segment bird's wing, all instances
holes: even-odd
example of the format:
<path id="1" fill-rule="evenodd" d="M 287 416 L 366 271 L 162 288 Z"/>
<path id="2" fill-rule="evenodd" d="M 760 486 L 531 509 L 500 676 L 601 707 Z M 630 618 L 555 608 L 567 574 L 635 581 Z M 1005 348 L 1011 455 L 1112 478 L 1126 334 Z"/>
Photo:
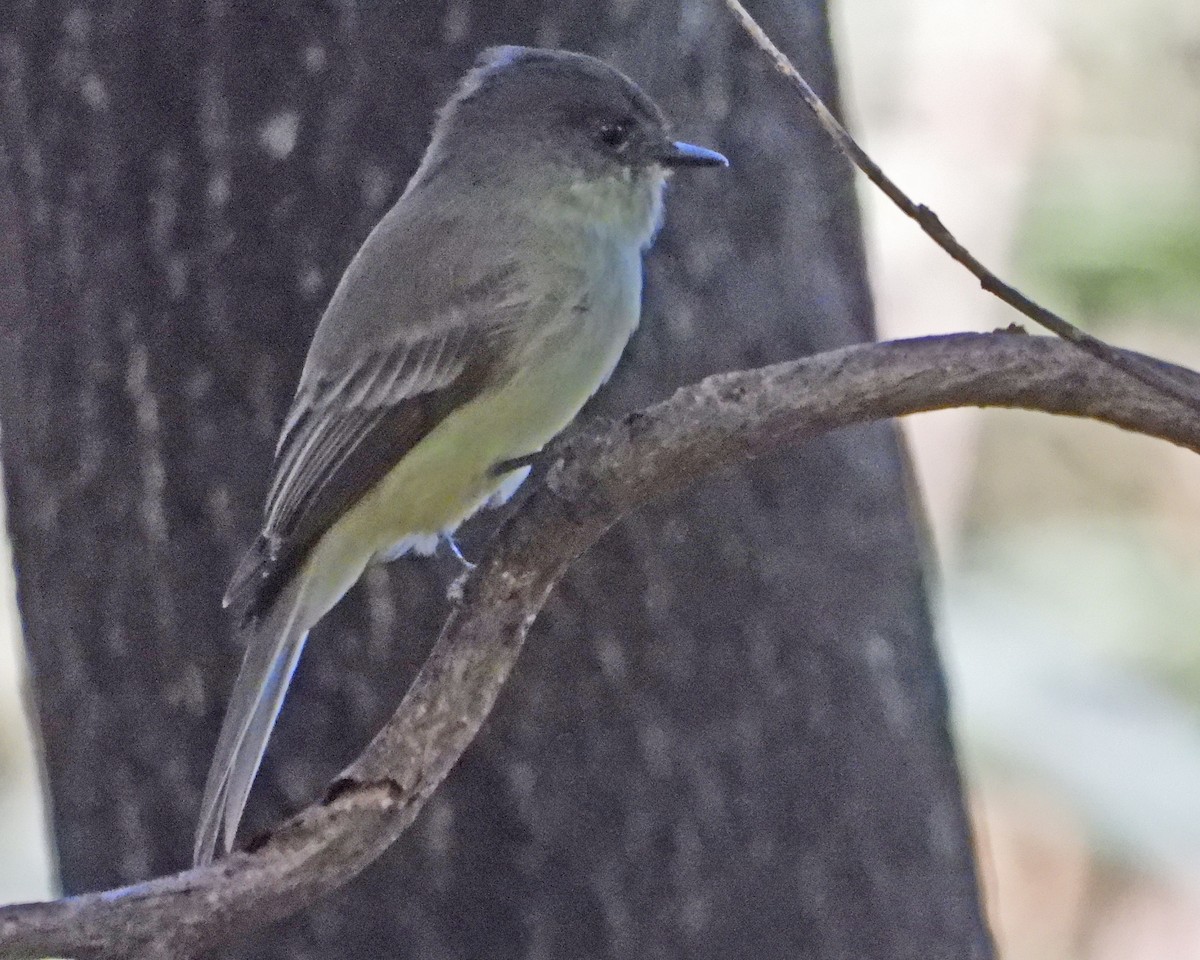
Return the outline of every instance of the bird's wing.
<path id="1" fill-rule="evenodd" d="M 496 366 L 495 351 L 503 351 L 507 327 L 492 314 L 483 320 L 455 314 L 452 322 L 396 334 L 391 349 L 363 350 L 352 364 L 329 363 L 317 352 L 303 379 L 277 448 L 275 474 L 267 500 L 264 529 L 233 576 L 225 601 L 245 606 L 239 631 L 246 642 L 246 653 L 230 697 L 203 795 L 194 851 L 195 863 L 210 862 L 223 833 L 225 850 L 230 847 L 311 623 L 304 611 L 306 582 L 300 572 L 309 551 L 326 530 L 452 409 L 484 391 Z"/>
<path id="2" fill-rule="evenodd" d="M 348 507 L 352 506 L 449 413 L 485 391 L 503 371 L 503 361 L 522 308 L 520 296 L 497 297 L 493 295 L 476 305 L 458 303 L 442 323 L 395 331 L 391 345 L 356 354 L 353 362 L 327 362 L 308 367 L 286 422 L 277 449 L 274 477 L 266 503 L 264 529 L 234 574 L 226 595 L 225 604 L 239 604 L 250 616 L 266 608 L 315 543 Z"/>

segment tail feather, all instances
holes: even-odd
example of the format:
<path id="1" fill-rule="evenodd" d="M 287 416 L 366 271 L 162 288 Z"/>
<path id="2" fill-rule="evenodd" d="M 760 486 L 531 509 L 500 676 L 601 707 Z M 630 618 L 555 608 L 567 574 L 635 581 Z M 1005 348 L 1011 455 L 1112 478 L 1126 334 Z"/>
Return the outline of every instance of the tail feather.
<path id="1" fill-rule="evenodd" d="M 212 861 L 219 840 L 227 853 L 231 847 L 254 779 L 304 645 L 310 625 L 304 609 L 306 577 L 300 575 L 282 590 L 266 613 L 245 625 L 246 648 L 243 662 L 233 688 L 206 783 L 195 840 L 194 862 L 200 866 Z"/>

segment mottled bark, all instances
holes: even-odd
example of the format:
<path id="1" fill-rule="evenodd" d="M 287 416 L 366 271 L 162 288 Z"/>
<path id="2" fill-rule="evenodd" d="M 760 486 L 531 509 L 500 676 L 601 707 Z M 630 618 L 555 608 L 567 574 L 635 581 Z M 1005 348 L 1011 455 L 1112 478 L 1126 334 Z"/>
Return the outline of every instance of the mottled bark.
<path id="1" fill-rule="evenodd" d="M 21 269 L 0 306 L 0 416 L 18 579 L 64 882 L 72 893 L 145 878 L 185 863 L 200 785 L 237 657 L 218 603 L 225 579 L 256 526 L 272 445 L 313 325 L 345 262 L 413 170 L 435 106 L 481 46 L 498 41 L 559 44 L 605 55 L 643 81 L 691 139 L 720 146 L 735 163 L 728 176 L 679 183 L 671 192 L 668 228 L 650 262 L 646 319 L 623 367 L 592 413 L 630 410 L 708 372 L 784 359 L 868 337 L 870 314 L 850 174 L 716 5 L 476 3 L 91 3 L 13 2 L 0 15 L 5 236 Z M 987 955 L 900 451 L 888 426 L 843 431 L 768 463 L 729 471 L 623 523 L 560 584 L 485 731 L 402 844 L 345 891 L 248 943 L 241 957 L 559 957 L 955 957 Z M 421 662 L 447 609 L 442 594 L 454 563 L 402 563 L 375 574 L 314 634 L 249 811 L 250 830 L 310 800 L 385 720 Z M 754 11 L 836 100 L 823 6 L 809 2 L 758 4 Z"/>

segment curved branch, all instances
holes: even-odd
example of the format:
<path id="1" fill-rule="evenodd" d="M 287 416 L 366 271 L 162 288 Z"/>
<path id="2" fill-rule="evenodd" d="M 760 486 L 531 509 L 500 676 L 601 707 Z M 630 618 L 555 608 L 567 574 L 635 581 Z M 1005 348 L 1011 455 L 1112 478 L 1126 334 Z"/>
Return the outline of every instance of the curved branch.
<path id="1" fill-rule="evenodd" d="M 932 209 L 909 198 L 846 130 L 788 58 L 776 45 L 739 0 L 725 0 L 725 5 L 746 32 L 796 90 L 839 150 L 905 215 L 911 219 L 944 251 L 978 280 L 982 288 L 1036 323 L 1141 382 L 1160 390 L 1200 413 L 1200 398 L 1192 385 L 1178 380 L 1160 365 L 1143 363 L 1137 354 L 1120 350 L 1087 333 L 1064 318 L 1033 300 L 989 270 L 950 232 Z"/>
<path id="2" fill-rule="evenodd" d="M 755 370 L 713 376 L 619 422 L 592 425 L 554 449 L 555 458 L 542 483 L 497 534 L 415 681 L 392 719 L 330 789 L 326 797 L 222 862 L 117 890 L 0 909 L 0 954 L 6 957 L 191 957 L 303 908 L 359 873 L 405 830 L 478 732 L 550 591 L 569 565 L 611 526 L 637 507 L 719 469 L 842 426 L 958 405 L 1014 407 L 1096 419 L 1200 451 L 1200 421 L 1183 405 L 1058 340 L 1002 333 L 957 335 L 861 346 Z M 1138 356 L 1195 389 L 1200 375 Z"/>

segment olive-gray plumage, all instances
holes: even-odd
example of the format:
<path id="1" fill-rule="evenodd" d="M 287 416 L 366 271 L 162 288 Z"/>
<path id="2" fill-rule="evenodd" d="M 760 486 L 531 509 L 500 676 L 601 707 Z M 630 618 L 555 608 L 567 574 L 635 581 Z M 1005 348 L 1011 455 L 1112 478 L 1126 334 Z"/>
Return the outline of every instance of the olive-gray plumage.
<path id="1" fill-rule="evenodd" d="M 642 257 L 660 223 L 666 174 L 674 167 L 724 164 L 719 154 L 671 140 L 661 111 L 632 81 L 595 58 L 565 52 L 503 46 L 486 52 L 439 115 L 429 148 L 403 194 L 353 258 L 316 330 L 294 402 L 280 437 L 262 532 L 232 578 L 225 601 L 240 606 L 246 647 L 206 784 L 194 852 L 198 864 L 211 860 L 222 833 L 228 850 L 308 631 L 360 576 L 367 564 L 414 550 L 426 552 L 484 504 L 506 498 L 525 476 L 522 470 L 497 476 L 494 466 L 535 452 L 566 425 L 611 372 L 639 319 Z"/>

